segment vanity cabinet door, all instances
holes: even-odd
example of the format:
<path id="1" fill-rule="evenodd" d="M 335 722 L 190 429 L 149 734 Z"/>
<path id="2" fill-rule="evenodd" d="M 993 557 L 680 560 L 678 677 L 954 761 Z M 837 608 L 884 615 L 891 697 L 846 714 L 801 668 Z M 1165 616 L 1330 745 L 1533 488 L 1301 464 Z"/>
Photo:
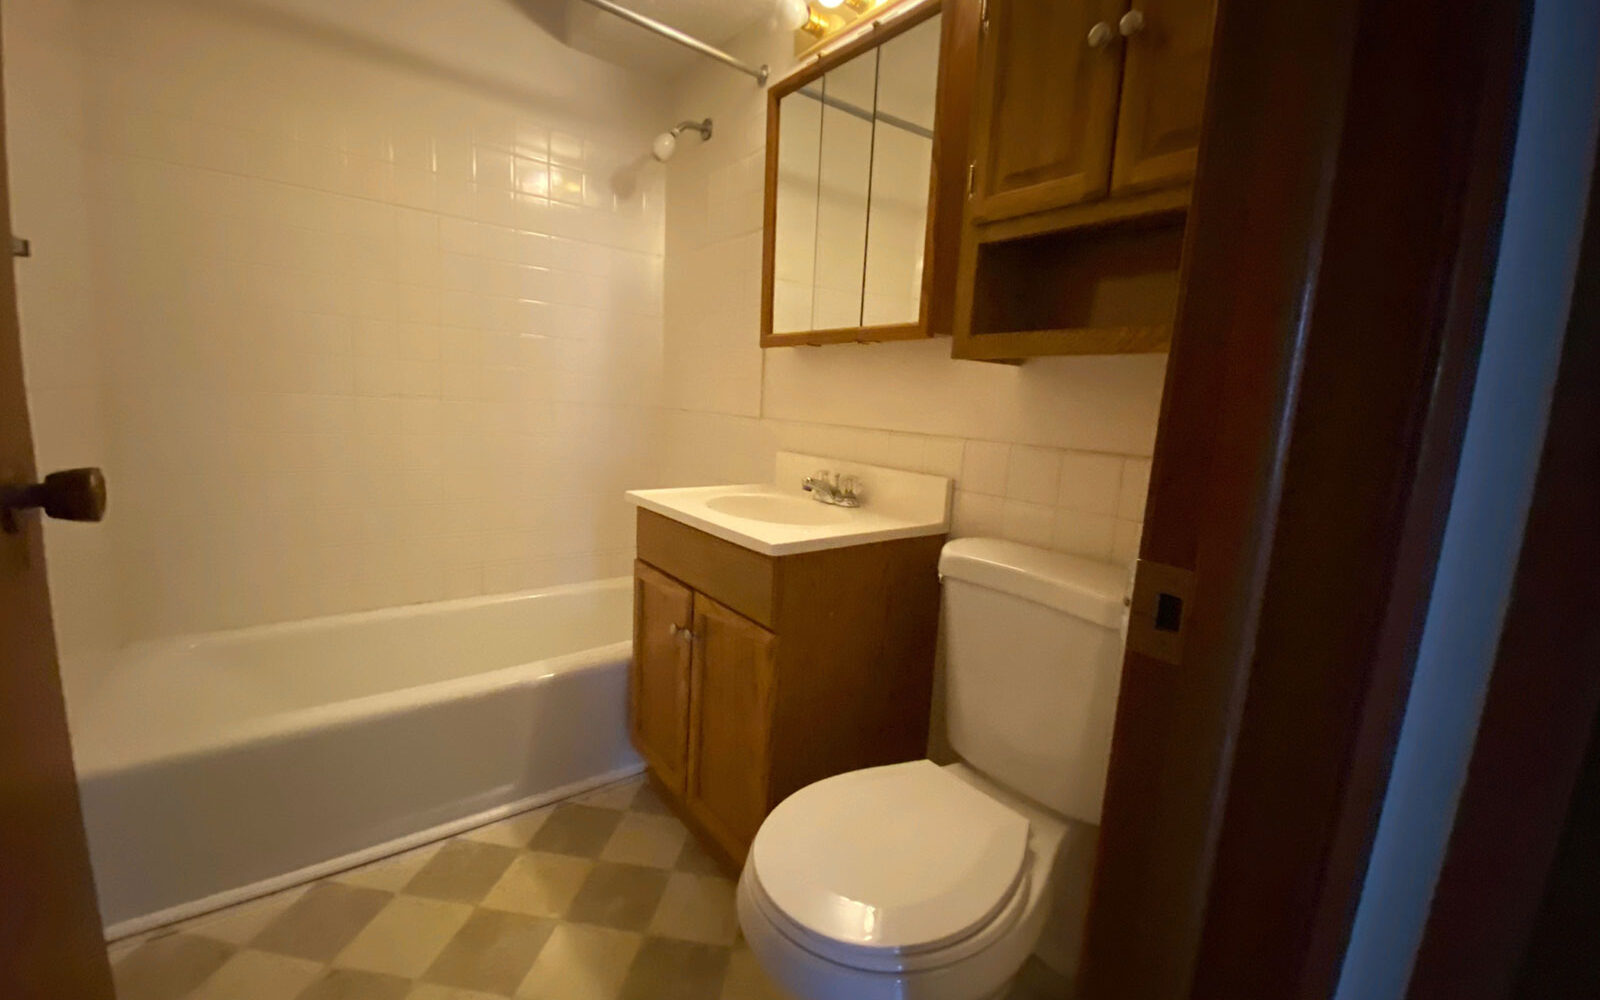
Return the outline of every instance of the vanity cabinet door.
<path id="1" fill-rule="evenodd" d="M 629 724 L 632 743 L 660 781 L 675 792 L 682 793 L 685 783 L 689 727 L 693 616 L 693 591 L 642 562 L 635 562 L 633 659 L 630 670 Z"/>
<path id="2" fill-rule="evenodd" d="M 742 860 L 762 820 L 766 817 L 777 640 L 773 633 L 699 593 L 695 597 L 690 763 L 686 799 L 690 810 L 733 860 Z"/>
<path id="3" fill-rule="evenodd" d="M 1104 196 L 1108 189 L 1122 50 L 1116 30 L 1125 0 L 988 0 L 981 52 L 979 87 L 974 123 L 974 173 L 969 212 L 975 221 L 988 221 L 1046 210 Z"/>
<path id="4" fill-rule="evenodd" d="M 1111 188 L 1113 194 L 1180 183 L 1193 177 L 1203 118 L 1216 0 L 1135 0 L 1119 23 L 1126 50 Z"/>

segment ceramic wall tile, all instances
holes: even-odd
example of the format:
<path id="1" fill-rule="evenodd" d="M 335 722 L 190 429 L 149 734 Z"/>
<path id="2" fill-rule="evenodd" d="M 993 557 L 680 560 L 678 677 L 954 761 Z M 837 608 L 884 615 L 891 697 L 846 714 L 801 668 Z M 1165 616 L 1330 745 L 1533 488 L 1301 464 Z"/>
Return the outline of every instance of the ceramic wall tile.
<path id="1" fill-rule="evenodd" d="M 65 0 L 5 1 L 5 46 L 7 91 L 15 216 L 45 252 L 18 269 L 43 463 L 102 464 L 111 478 L 114 516 L 97 533 L 99 552 L 54 559 L 64 650 L 90 634 L 117 641 L 586 578 L 625 567 L 631 540 L 610 509 L 633 470 L 658 464 L 631 444 L 651 424 L 660 381 L 664 176 L 652 165 L 623 178 L 669 111 L 658 83 L 566 48 L 518 10 L 473 2 L 396 21 L 374 0 L 314 11 L 295 0 L 271 0 L 272 22 L 182 5 L 108 0 L 87 11 Z M 547 507 L 510 548 L 481 544 L 473 511 L 527 508 L 552 489 L 576 502 Z M 759 368 L 723 372 L 730 408 L 750 408 L 741 386 L 759 386 Z M 88 621 L 92 578 L 113 580 L 98 621 Z M 330 37 L 362 39 L 359 48 L 327 44 Z"/>

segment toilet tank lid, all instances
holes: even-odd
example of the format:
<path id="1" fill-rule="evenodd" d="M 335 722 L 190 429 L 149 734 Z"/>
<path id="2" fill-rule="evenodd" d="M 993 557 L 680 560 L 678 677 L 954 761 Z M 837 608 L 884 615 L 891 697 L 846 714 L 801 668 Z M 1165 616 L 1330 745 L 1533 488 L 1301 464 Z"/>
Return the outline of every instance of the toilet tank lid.
<path id="1" fill-rule="evenodd" d="M 939 563 L 940 574 L 1060 610 L 1106 628 L 1119 629 L 1132 575 L 1128 567 L 1058 552 L 1049 551 L 1006 540 L 982 538 L 963 538 L 950 541 L 943 548 Z"/>

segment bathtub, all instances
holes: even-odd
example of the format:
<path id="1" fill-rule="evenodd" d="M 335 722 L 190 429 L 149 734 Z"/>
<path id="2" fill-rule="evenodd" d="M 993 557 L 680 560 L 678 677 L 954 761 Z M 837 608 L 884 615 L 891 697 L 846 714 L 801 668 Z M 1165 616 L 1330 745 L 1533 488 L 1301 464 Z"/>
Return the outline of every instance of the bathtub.
<path id="1" fill-rule="evenodd" d="M 421 605 L 138 644 L 125 649 L 103 682 L 73 709 L 74 747 L 95 877 L 108 939 L 114 939 L 361 864 L 642 770 L 627 740 L 625 714 L 632 589 L 620 579 L 517 594 Z"/>

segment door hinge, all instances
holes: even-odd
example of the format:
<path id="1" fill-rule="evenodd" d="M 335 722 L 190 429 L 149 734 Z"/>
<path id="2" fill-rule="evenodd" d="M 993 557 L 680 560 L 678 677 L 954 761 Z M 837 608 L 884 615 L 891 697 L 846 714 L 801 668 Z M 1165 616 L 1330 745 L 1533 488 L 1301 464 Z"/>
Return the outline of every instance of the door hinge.
<path id="1" fill-rule="evenodd" d="M 966 195 L 969 200 L 973 197 L 975 189 L 975 161 L 969 161 L 966 183 Z"/>
<path id="2" fill-rule="evenodd" d="M 981 0 L 980 7 L 980 35 L 986 34 L 989 28 L 989 4 L 990 0 Z"/>
<path id="3" fill-rule="evenodd" d="M 29 240 L 13 235 L 11 238 L 11 252 L 14 257 L 31 257 L 31 245 Z"/>
<path id="4" fill-rule="evenodd" d="M 1183 640 L 1195 585 L 1195 575 L 1193 571 L 1139 559 L 1130 605 L 1127 647 L 1131 650 L 1173 665 L 1181 665 Z"/>

